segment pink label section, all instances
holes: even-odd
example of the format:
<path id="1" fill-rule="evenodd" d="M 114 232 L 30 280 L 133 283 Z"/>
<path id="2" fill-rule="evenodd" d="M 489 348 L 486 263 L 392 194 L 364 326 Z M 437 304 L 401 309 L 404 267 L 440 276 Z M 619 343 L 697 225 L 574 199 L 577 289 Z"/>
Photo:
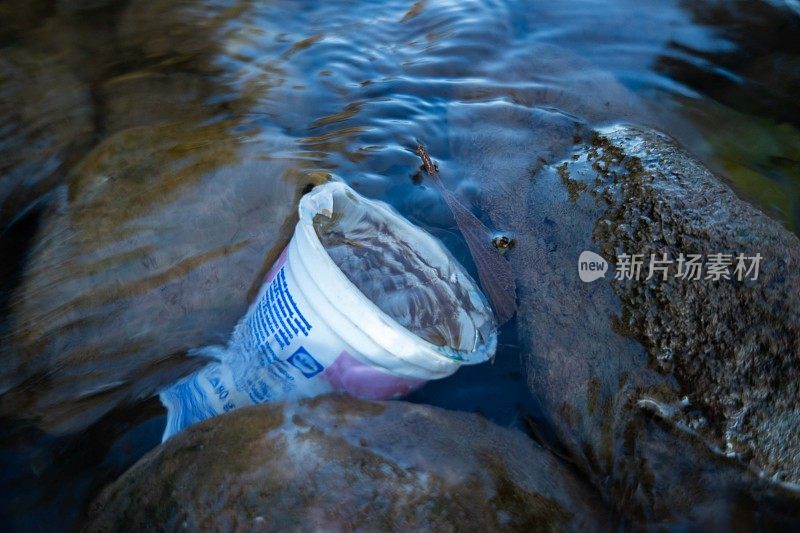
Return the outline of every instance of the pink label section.
<path id="1" fill-rule="evenodd" d="M 271 282 L 274 278 L 279 270 L 285 263 L 287 259 L 288 253 L 288 246 L 284 248 L 284 249 L 279 257 L 275 262 L 267 274 L 265 278 L 265 283 Z"/>
<path id="2" fill-rule="evenodd" d="M 363 363 L 358 360 L 346 351 L 342 351 L 339 356 L 319 377 L 328 382 L 335 391 L 363 399 L 384 400 L 400 398 L 414 391 L 424 384 L 425 380 L 415 380 L 398 377 Z M 265 282 L 270 283 L 287 260 L 288 252 L 288 246 L 283 251 L 266 276 Z"/>
<path id="3" fill-rule="evenodd" d="M 346 351 L 342 351 L 338 358 L 322 373 L 321 378 L 329 382 L 335 391 L 347 394 L 362 399 L 383 400 L 400 398 L 412 392 L 424 384 L 425 380 L 414 380 L 398 377 L 360 362 Z"/>

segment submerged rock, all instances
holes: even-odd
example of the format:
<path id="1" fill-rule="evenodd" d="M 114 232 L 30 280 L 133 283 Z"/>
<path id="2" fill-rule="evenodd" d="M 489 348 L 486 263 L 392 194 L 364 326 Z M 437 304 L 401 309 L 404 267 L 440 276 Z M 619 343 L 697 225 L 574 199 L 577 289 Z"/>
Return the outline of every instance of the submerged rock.
<path id="1" fill-rule="evenodd" d="M 63 177 L 80 152 L 88 147 L 94 133 L 93 110 L 89 89 L 77 76 L 62 64 L 62 57 L 13 47 L 0 50 L 0 130 L 4 131 L 0 150 L 0 231 L 32 202 L 56 185 Z"/>
<path id="2" fill-rule="evenodd" d="M 0 0 L 0 19 L 4 22 L 0 26 L 0 41 L 12 40 L 21 33 L 32 28 L 41 23 L 42 19 L 47 16 L 52 9 L 53 0 Z"/>
<path id="3" fill-rule="evenodd" d="M 158 125 L 185 122 L 191 120 L 201 121 L 216 116 L 221 117 L 226 115 L 220 107 L 207 102 L 214 95 L 215 85 L 197 74 L 183 72 L 173 73 L 154 69 L 136 71 L 113 78 L 104 83 L 97 93 L 97 98 L 101 102 L 102 120 L 106 133 L 111 134 L 133 127 Z"/>
<path id="4" fill-rule="evenodd" d="M 0 377 L 0 414 L 37 420 L 43 428 L 62 431 L 82 429 L 119 403 L 146 397 L 202 361 L 178 357 L 191 348 L 224 341 L 271 265 L 286 244 L 296 217 L 296 204 L 304 189 L 323 178 L 302 172 L 302 165 L 288 153 L 278 154 L 288 143 L 278 133 L 259 130 L 229 134 L 238 125 L 228 122 L 200 125 L 191 123 L 126 129 L 101 143 L 74 169 L 40 229 L 21 285 L 11 301 L 11 335 L 3 344 Z"/>
<path id="5" fill-rule="evenodd" d="M 597 499 L 565 466 L 519 432 L 495 426 L 478 416 L 401 402 L 373 402 L 333 396 L 285 404 L 271 404 L 242 409 L 203 422 L 179 434 L 148 454 L 102 493 L 90 509 L 87 531 L 165 528 L 258 530 L 311 529 L 342 530 L 533 530 L 596 529 L 610 526 L 610 518 Z"/>

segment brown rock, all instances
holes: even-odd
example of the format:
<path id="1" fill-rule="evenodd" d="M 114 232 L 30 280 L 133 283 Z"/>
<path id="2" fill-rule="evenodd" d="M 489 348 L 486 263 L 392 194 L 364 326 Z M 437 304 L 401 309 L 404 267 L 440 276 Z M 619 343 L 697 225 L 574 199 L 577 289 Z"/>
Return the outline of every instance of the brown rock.
<path id="1" fill-rule="evenodd" d="M 552 531 L 609 527 L 609 516 L 591 493 L 559 462 L 520 433 L 495 426 L 478 416 L 401 402 L 371 402 L 333 396 L 285 404 L 268 404 L 239 410 L 203 422 L 179 434 L 151 452 L 103 492 L 92 506 L 86 531 L 187 529 L 192 530 L 431 530 L 435 531 L 494 530 Z"/>

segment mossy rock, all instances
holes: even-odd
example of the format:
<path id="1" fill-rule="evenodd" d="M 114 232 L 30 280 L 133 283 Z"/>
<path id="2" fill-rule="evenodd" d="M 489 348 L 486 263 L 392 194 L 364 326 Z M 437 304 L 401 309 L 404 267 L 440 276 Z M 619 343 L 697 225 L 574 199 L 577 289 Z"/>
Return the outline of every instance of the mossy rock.
<path id="1" fill-rule="evenodd" d="M 796 483 L 800 461 L 797 361 L 799 351 L 797 273 L 800 245 L 796 236 L 737 196 L 728 186 L 668 137 L 640 127 L 616 127 L 593 134 L 591 129 L 544 110 L 534 111 L 530 136 L 517 135 L 513 149 L 493 144 L 503 130 L 482 127 L 450 149 L 476 162 L 481 173 L 472 177 L 473 199 L 492 226 L 515 238 L 515 247 L 507 252 L 518 285 L 518 343 L 527 363 L 530 392 L 543 407 L 535 428 L 543 441 L 566 456 L 598 486 L 607 499 L 636 524 L 733 526 L 742 522 L 763 526 L 798 522 L 798 496 L 785 482 Z M 762 253 L 760 278 L 754 282 L 694 282 L 678 280 L 645 282 L 646 269 L 638 286 L 611 282 L 615 265 L 605 279 L 586 284 L 578 278 L 578 258 L 585 249 L 598 252 L 611 262 L 618 254 L 683 253 Z"/>
<path id="2" fill-rule="evenodd" d="M 647 349 L 649 367 L 677 379 L 678 391 L 671 401 L 665 396 L 658 401 L 675 404 L 684 396 L 689 404 L 678 409 L 673 420 L 691 427 L 714 445 L 780 481 L 800 482 L 800 305 L 800 293 L 792 289 L 800 284 L 800 240 L 776 222 L 736 197 L 730 188 L 666 137 L 653 132 L 631 128 L 614 128 L 593 137 L 589 149 L 577 160 L 568 162 L 568 182 L 587 184 L 587 191 L 600 202 L 604 210 L 593 231 L 594 240 L 602 254 L 611 260 L 620 254 L 666 255 L 674 261 L 680 254 L 699 254 L 706 258 L 716 253 L 763 257 L 757 279 L 737 279 L 731 265 L 731 279 L 678 280 L 674 268 L 665 281 L 659 276 L 647 281 L 616 281 L 611 285 L 623 304 L 616 328 L 640 340 Z M 594 172 L 581 174 L 589 166 Z"/>

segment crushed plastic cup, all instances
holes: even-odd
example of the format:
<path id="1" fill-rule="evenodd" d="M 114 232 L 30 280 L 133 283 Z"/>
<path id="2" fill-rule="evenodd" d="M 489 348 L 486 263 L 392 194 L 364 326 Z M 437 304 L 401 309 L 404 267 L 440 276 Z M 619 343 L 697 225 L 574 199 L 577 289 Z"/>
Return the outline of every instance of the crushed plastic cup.
<path id="1" fill-rule="evenodd" d="M 312 189 L 299 203 L 299 220 L 289 244 L 269 272 L 255 300 L 235 328 L 227 346 L 205 347 L 194 352 L 214 359 L 209 364 L 161 392 L 160 397 L 169 414 L 163 440 L 193 423 L 243 406 L 337 392 L 365 399 L 395 399 L 406 395 L 428 381 L 451 376 L 461 365 L 482 363 L 494 355 L 498 339 L 494 317 L 485 296 L 459 263 L 450 255 L 440 241 L 407 220 L 384 202 L 365 199 L 342 182 L 329 182 Z M 347 257 L 336 256 L 348 272 L 339 267 L 329 253 L 331 239 L 324 233 L 327 249 L 317 232 L 335 224 L 354 253 Z M 365 292 L 384 301 L 374 302 Z M 370 231 L 370 222 L 381 231 Z M 421 316 L 430 323 L 418 323 Z"/>

